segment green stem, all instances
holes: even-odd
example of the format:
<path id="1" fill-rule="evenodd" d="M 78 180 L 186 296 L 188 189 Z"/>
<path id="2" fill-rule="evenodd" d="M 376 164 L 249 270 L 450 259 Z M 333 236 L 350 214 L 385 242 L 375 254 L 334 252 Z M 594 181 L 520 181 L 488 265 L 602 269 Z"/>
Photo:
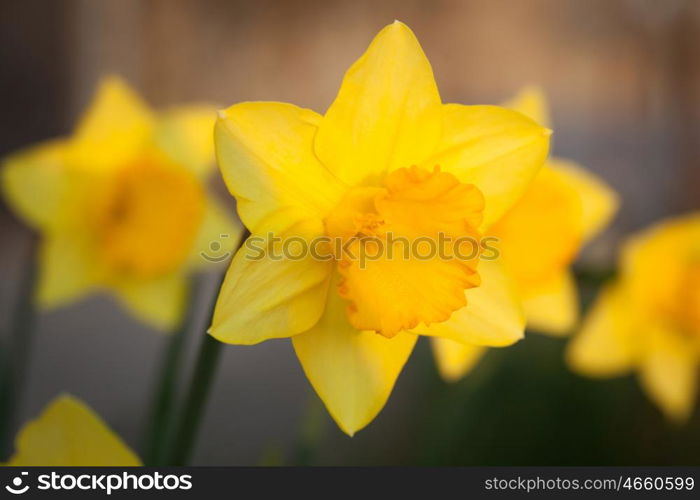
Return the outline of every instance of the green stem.
<path id="1" fill-rule="evenodd" d="M 220 357 L 223 344 L 205 333 L 200 345 L 189 389 L 185 397 L 180 419 L 176 428 L 171 458 L 168 463 L 171 465 L 186 465 L 189 461 L 198 432 L 205 407 Z M 249 235 L 249 231 L 244 231 L 238 244 L 237 251 Z M 211 324 L 216 301 L 215 299 L 212 305 L 207 327 Z"/>
<path id="2" fill-rule="evenodd" d="M 13 432 L 16 422 L 17 414 L 26 380 L 31 349 L 35 318 L 34 294 L 37 275 L 36 259 L 37 239 L 34 235 L 30 243 L 29 258 L 24 264 L 19 289 L 17 295 L 17 301 L 11 321 L 11 332 L 8 346 L 3 351 L 0 397 L 0 451 L 5 458 L 11 453 Z"/>
<path id="3" fill-rule="evenodd" d="M 579 284 L 596 288 L 601 286 L 612 279 L 616 276 L 616 271 L 614 268 L 598 267 L 593 267 L 575 266 L 574 273 Z"/>
<path id="4" fill-rule="evenodd" d="M 211 389 L 211 384 L 217 368 L 223 344 L 209 335 L 205 335 L 202 341 L 192 380 L 191 386 L 186 398 L 178 432 L 175 437 L 174 450 L 170 464 L 175 465 L 184 465 L 188 463 L 199 428 L 205 405 Z"/>
<path id="5" fill-rule="evenodd" d="M 194 277 L 190 280 L 187 302 L 189 306 L 178 328 L 169 336 L 156 387 L 154 394 L 153 405 L 148 421 L 144 454 L 144 463 L 148 465 L 164 465 L 165 455 L 165 446 L 173 424 L 173 409 L 177 390 L 179 369 L 183 362 L 184 347 L 187 339 L 187 332 L 191 329 L 195 313 L 194 300 L 200 287 L 199 280 Z"/>

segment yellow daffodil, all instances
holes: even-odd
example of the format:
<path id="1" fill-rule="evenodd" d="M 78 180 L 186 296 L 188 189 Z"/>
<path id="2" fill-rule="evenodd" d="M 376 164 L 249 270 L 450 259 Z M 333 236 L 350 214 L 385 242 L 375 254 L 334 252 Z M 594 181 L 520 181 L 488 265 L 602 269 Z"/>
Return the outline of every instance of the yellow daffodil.
<path id="1" fill-rule="evenodd" d="M 253 235 L 234 258 L 221 289 L 210 333 L 224 343 L 253 344 L 272 338 L 291 337 L 297 355 L 309 380 L 342 430 L 351 435 L 368 424 L 381 410 L 420 333 L 483 345 L 508 345 L 523 337 L 524 320 L 514 288 L 496 262 L 474 259 L 404 257 L 397 242 L 389 243 L 389 233 L 412 243 L 445 234 L 456 240 L 478 238 L 518 200 L 537 173 L 547 155 L 550 131 L 520 113 L 499 107 L 442 104 L 430 65 L 411 29 L 398 21 L 384 28 L 346 74 L 337 97 L 324 116 L 310 110 L 276 102 L 245 102 L 222 111 L 214 132 L 218 159 L 228 188 L 237 199 L 239 215 Z M 350 251 L 371 253 L 379 248 L 398 250 L 392 259 L 388 253 L 363 264 L 334 248 L 299 258 L 284 253 L 284 246 L 293 240 L 302 248 L 325 238 L 343 243 Z M 265 241 L 263 252 L 255 241 Z"/>
<path id="2" fill-rule="evenodd" d="M 40 231 L 42 238 L 39 253 L 40 275 L 36 293 L 39 304 L 47 308 L 56 307 L 77 299 L 95 289 L 108 288 L 138 317 L 160 329 L 171 329 L 179 320 L 183 310 L 186 290 L 186 272 L 207 263 L 200 254 L 225 233 L 234 241 L 236 228 L 222 206 L 206 192 L 205 181 L 213 166 L 213 130 L 216 110 L 205 106 L 179 107 L 157 115 L 118 77 L 108 77 L 101 82 L 96 96 L 71 137 L 49 141 L 5 159 L 2 175 L 4 194 L 10 206 L 29 224 Z"/>
<path id="3" fill-rule="evenodd" d="M 618 208 L 617 195 L 599 179 L 571 161 L 551 158 L 539 173 L 526 192 L 507 213 L 486 230 L 487 234 L 497 237 L 504 266 L 516 284 L 526 315 L 528 328 L 552 335 L 568 334 L 578 321 L 578 298 L 573 277 L 569 269 L 581 246 L 603 229 Z M 459 379 L 471 370 L 487 350 L 484 346 L 456 342 L 436 337 L 433 341 L 434 354 L 441 374 L 447 380 Z M 548 127 L 550 121 L 546 102 L 542 92 L 536 89 L 526 89 L 505 105 Z M 467 301 L 470 293 L 479 293 L 476 289 L 467 292 Z"/>
<path id="4" fill-rule="evenodd" d="M 603 289 L 583 323 L 580 333 L 571 341 L 567 354 L 569 364 L 574 371 L 593 377 L 611 377 L 637 370 L 644 390 L 671 420 L 683 421 L 690 415 L 696 398 L 700 355 L 700 212 L 663 222 L 633 237 L 624 245 L 619 262 L 620 275 Z"/>
<path id="5" fill-rule="evenodd" d="M 10 466 L 140 466 L 141 462 L 138 456 L 86 405 L 75 397 L 68 395 L 61 395 L 53 400 L 36 420 L 28 422 L 20 431 L 17 437 L 15 453 L 6 464 Z"/>

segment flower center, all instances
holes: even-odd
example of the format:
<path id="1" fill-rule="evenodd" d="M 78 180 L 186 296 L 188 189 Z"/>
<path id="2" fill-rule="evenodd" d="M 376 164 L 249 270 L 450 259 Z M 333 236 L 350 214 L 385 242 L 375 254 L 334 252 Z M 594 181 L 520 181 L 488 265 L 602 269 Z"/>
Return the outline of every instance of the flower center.
<path id="1" fill-rule="evenodd" d="M 204 212 L 204 194 L 201 185 L 188 171 L 162 157 L 154 155 L 147 155 L 121 169 L 107 181 L 105 189 L 98 196 L 93 216 L 97 234 L 97 243 L 103 262 L 111 273 L 140 277 L 149 277 L 174 270 L 184 262 L 191 248 Z"/>
<path id="2" fill-rule="evenodd" d="M 476 270 L 479 253 L 478 226 L 481 222 L 484 205 L 483 195 L 475 186 L 461 183 L 451 174 L 443 172 L 437 166 L 432 172 L 415 166 L 396 170 L 388 175 L 382 187 L 360 187 L 352 189 L 325 221 L 326 235 L 342 242 L 343 253 L 335 251 L 340 277 L 337 292 L 348 301 L 347 314 L 352 325 L 359 330 L 374 330 L 390 338 L 402 330 L 414 328 L 420 323 L 428 324 L 447 320 L 454 311 L 466 305 L 464 290 L 480 284 Z"/>

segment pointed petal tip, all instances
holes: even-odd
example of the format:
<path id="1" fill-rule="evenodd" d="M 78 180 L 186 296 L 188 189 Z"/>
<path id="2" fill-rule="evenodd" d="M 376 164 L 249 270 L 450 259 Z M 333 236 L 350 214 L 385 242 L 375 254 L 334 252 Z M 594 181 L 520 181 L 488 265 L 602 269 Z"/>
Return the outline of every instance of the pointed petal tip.
<path id="1" fill-rule="evenodd" d="M 221 109 L 217 111 L 217 118 L 221 120 L 223 120 L 227 118 L 227 111 L 223 109 Z"/>
<path id="2" fill-rule="evenodd" d="M 502 342 L 495 343 L 492 345 L 488 345 L 487 347 L 499 348 L 512 346 L 521 341 L 525 339 L 525 326 L 506 340 Z"/>
<path id="3" fill-rule="evenodd" d="M 223 343 L 225 344 L 230 343 L 225 340 L 224 336 L 221 335 L 218 328 L 215 328 L 213 324 L 208 328 L 207 327 L 206 334 L 208 335 L 218 342 Z"/>
<path id="4" fill-rule="evenodd" d="M 387 25 L 384 29 L 392 29 L 406 30 L 412 33 L 412 31 L 409 26 L 408 26 L 403 22 L 397 19 L 395 19 L 391 24 Z"/>
<path id="5" fill-rule="evenodd" d="M 347 425 L 347 423 L 342 421 L 334 416 L 329 410 L 330 415 L 338 426 L 339 429 L 350 438 L 354 437 L 356 433 L 364 427 L 364 425 L 356 425 L 356 424 L 351 427 Z"/>
<path id="6" fill-rule="evenodd" d="M 543 135 L 547 137 L 551 136 L 553 134 L 553 130 L 552 130 L 548 128 L 544 128 L 543 131 Z"/>

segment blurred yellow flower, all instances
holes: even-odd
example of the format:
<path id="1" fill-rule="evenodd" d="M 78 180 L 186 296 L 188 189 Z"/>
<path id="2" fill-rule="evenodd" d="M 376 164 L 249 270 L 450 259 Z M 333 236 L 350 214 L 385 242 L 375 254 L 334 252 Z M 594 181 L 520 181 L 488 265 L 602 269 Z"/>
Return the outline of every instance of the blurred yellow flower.
<path id="1" fill-rule="evenodd" d="M 12 466 L 140 466 L 141 462 L 138 456 L 86 405 L 75 397 L 68 395 L 61 395 L 52 401 L 38 418 L 27 423 L 20 431 L 16 440 L 16 451 L 5 465 Z"/>
<path id="2" fill-rule="evenodd" d="M 442 104 L 429 62 L 410 28 L 397 21 L 381 30 L 363 56 L 347 71 L 338 95 L 324 116 L 289 104 L 266 102 L 239 103 L 220 113 L 215 133 L 218 160 L 229 189 L 237 199 L 239 215 L 256 239 L 276 237 L 306 241 L 322 237 L 341 241 L 357 252 L 374 250 L 373 245 L 389 247 L 388 232 L 414 242 L 425 237 L 433 239 L 440 232 L 456 238 L 478 238 L 518 200 L 537 173 L 547 155 L 550 131 L 519 113 L 499 107 Z M 210 333 L 224 343 L 253 344 L 272 338 L 290 337 L 304 371 L 340 428 L 350 435 L 367 425 L 381 410 L 420 333 L 485 345 L 508 345 L 523 337 L 524 320 L 515 291 L 496 262 L 460 259 L 421 259 L 400 257 L 374 259 L 364 266 L 333 251 L 330 260 L 271 257 L 279 242 L 268 240 L 267 251 L 258 259 L 248 243 L 235 256 L 220 292 Z"/>
<path id="3" fill-rule="evenodd" d="M 36 294 L 41 307 L 51 308 L 71 302 L 96 289 L 105 288 L 114 292 L 134 315 L 160 329 L 173 329 L 182 315 L 187 287 L 186 272 L 207 263 L 200 254 L 223 234 L 229 234 L 233 244 L 238 229 L 221 205 L 207 193 L 204 181 L 213 168 L 213 132 L 215 109 L 204 106 L 181 107 L 157 115 L 118 77 L 108 77 L 101 82 L 96 96 L 71 137 L 47 142 L 15 154 L 4 160 L 2 186 L 9 205 L 29 224 L 41 232 L 42 239 L 39 253 L 40 275 Z"/>
<path id="4" fill-rule="evenodd" d="M 637 370 L 643 387 L 648 395 L 671 420 L 683 421 L 691 414 L 697 393 L 698 367 L 700 360 L 700 212 L 659 223 L 632 238 L 623 247 L 619 264 L 620 275 L 602 291 L 584 321 L 580 333 L 571 340 L 566 358 L 574 371 L 593 377 L 611 377 Z"/>
<path id="5" fill-rule="evenodd" d="M 552 335 L 564 335 L 570 332 L 578 320 L 578 298 L 574 281 L 569 268 L 581 247 L 607 225 L 618 208 L 618 196 L 599 178 L 570 161 L 550 158 L 532 183 L 527 191 L 507 213 L 486 230 L 487 234 L 498 237 L 504 266 L 516 284 L 526 315 L 528 328 Z M 434 353 L 441 375 L 447 380 L 459 379 L 471 370 L 486 351 L 485 346 L 455 342 L 449 339 L 435 338 L 433 342 Z M 528 87 L 505 105 L 546 126 L 550 123 L 546 100 L 540 90 Z M 467 292 L 467 301 L 470 294 L 479 292 L 475 289 Z"/>

